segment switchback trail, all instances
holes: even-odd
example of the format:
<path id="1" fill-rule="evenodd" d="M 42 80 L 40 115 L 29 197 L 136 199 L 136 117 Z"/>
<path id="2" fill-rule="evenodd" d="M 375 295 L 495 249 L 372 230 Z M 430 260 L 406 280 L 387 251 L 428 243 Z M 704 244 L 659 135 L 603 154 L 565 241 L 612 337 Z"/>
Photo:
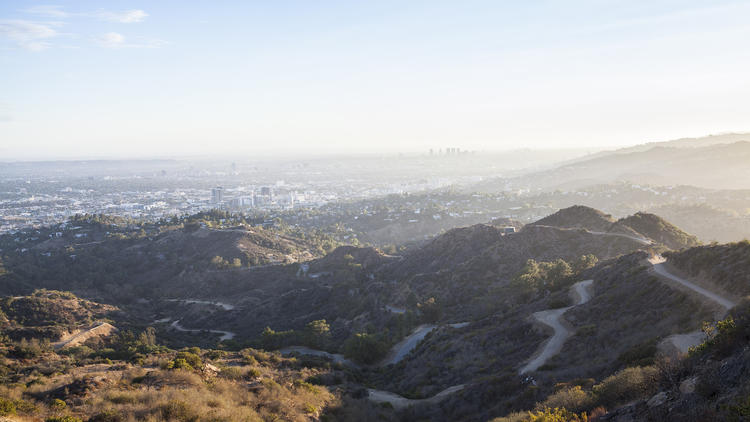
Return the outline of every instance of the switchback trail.
<path id="1" fill-rule="evenodd" d="M 433 396 L 425 399 L 409 399 L 392 392 L 372 389 L 368 389 L 368 398 L 372 401 L 378 403 L 389 403 L 396 409 L 402 409 L 415 404 L 436 404 L 451 394 L 463 389 L 465 385 L 461 384 L 449 387 Z M 392 347 L 388 355 L 374 366 L 381 367 L 400 362 L 411 352 L 428 333 L 439 326 L 429 324 L 419 326 L 408 336 Z M 334 354 L 301 346 L 292 346 L 281 349 L 282 356 L 296 353 L 327 357 L 334 361 L 354 367 L 360 366 L 339 354 Z M 458 329 L 467 326 L 469 322 L 447 324 L 447 326 Z"/>
<path id="2" fill-rule="evenodd" d="M 406 357 L 408 353 L 415 349 L 419 343 L 424 337 L 438 326 L 431 324 L 424 324 L 415 328 L 412 333 L 393 346 L 388 353 L 385 358 L 375 364 L 376 367 L 380 367 L 398 363 Z M 335 362 L 339 362 L 353 366 L 359 366 L 339 354 L 335 354 L 302 346 L 290 346 L 280 349 L 281 355 L 288 355 L 294 353 L 329 357 Z M 462 322 L 445 325 L 454 328 L 462 328 L 468 325 L 470 322 Z"/>
<path id="3" fill-rule="evenodd" d="M 539 353 L 518 372 L 522 374 L 536 370 L 545 363 L 550 358 L 559 352 L 567 339 L 572 334 L 570 330 L 562 324 L 562 316 L 565 312 L 573 307 L 587 302 L 591 299 L 591 295 L 588 289 L 592 284 L 594 280 L 585 280 L 574 284 L 571 288 L 571 293 L 576 296 L 576 301 L 575 305 L 557 309 L 551 309 L 534 313 L 533 316 L 540 322 L 553 328 L 554 334 L 545 344 Z"/>

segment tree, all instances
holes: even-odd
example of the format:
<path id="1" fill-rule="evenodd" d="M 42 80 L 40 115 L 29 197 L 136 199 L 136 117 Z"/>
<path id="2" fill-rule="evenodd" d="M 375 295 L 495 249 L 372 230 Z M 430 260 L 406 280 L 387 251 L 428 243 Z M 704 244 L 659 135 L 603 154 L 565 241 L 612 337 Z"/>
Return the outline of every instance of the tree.
<path id="1" fill-rule="evenodd" d="M 583 271 L 593 267 L 598 263 L 598 258 L 592 254 L 583 255 L 576 259 L 572 265 L 572 270 L 577 274 L 579 274 Z"/>
<path id="2" fill-rule="evenodd" d="M 345 356 L 357 362 L 365 364 L 371 364 L 376 362 L 384 357 L 388 348 L 387 344 L 372 334 L 364 333 L 356 333 L 346 340 L 343 346 L 343 351 Z"/>
<path id="3" fill-rule="evenodd" d="M 330 327 L 325 319 L 311 321 L 305 325 L 305 339 L 311 347 L 324 347 L 330 337 Z"/>
<path id="4" fill-rule="evenodd" d="M 567 280 L 572 276 L 573 272 L 569 264 L 565 261 L 561 259 L 558 259 L 552 263 L 550 263 L 547 269 L 544 284 L 549 287 L 554 287 L 559 284 Z"/>

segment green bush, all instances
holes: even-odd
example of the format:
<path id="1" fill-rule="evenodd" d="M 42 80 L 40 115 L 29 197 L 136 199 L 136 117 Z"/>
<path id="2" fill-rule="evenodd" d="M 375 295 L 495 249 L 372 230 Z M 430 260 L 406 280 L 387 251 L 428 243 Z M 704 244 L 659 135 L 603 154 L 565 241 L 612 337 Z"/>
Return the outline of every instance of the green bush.
<path id="1" fill-rule="evenodd" d="M 232 380 L 240 380 L 244 377 L 244 373 L 240 368 L 234 367 L 229 367 L 222 369 L 219 375 L 222 378 Z"/>
<path id="2" fill-rule="evenodd" d="M 210 350 L 205 353 L 205 357 L 210 360 L 216 360 L 226 355 L 225 351 L 213 349 L 214 350 Z"/>
<path id="3" fill-rule="evenodd" d="M 562 408 L 554 408 L 552 409 L 548 408 L 543 410 L 535 412 L 529 412 L 528 416 L 521 420 L 524 422 L 587 422 L 588 418 L 585 412 L 580 414 L 580 415 Z"/>
<path id="4" fill-rule="evenodd" d="M 49 407 L 55 411 L 61 411 L 66 410 L 67 406 L 66 402 L 60 399 L 54 399 L 49 403 Z"/>
<path id="5" fill-rule="evenodd" d="M 196 354 L 192 352 L 188 351 L 182 351 L 178 352 L 173 362 L 172 368 L 177 369 L 197 369 L 201 368 L 202 364 L 202 359 Z"/>
<path id="6" fill-rule="evenodd" d="M 14 402 L 10 400 L 0 397 L 0 416 L 4 416 L 15 415 L 17 410 Z"/>
<path id="7" fill-rule="evenodd" d="M 599 403 L 607 407 L 611 407 L 645 397 L 654 393 L 658 386 L 658 369 L 652 366 L 646 367 L 633 367 L 624 369 L 605 379 L 601 383 L 594 386 L 593 390 Z"/>
<path id="8" fill-rule="evenodd" d="M 542 409 L 550 409 L 562 408 L 577 412 L 583 411 L 590 408 L 593 403 L 593 398 L 590 393 L 586 392 L 579 386 L 574 386 L 576 387 L 566 388 L 561 390 L 549 396 L 541 405 Z"/>
<path id="9" fill-rule="evenodd" d="M 48 340 L 39 340 L 34 338 L 30 340 L 24 338 L 19 342 L 13 344 L 13 349 L 11 353 L 12 356 L 23 359 L 29 359 L 37 357 L 51 350 Z"/>
<path id="10" fill-rule="evenodd" d="M 34 403 L 24 400 L 20 399 L 14 401 L 15 406 L 18 413 L 27 414 L 33 414 L 38 410 L 36 405 Z"/>
<path id="11" fill-rule="evenodd" d="M 173 400 L 159 407 L 162 419 L 167 420 L 175 420 L 179 421 L 190 422 L 199 420 L 199 417 L 194 410 L 187 402 Z"/>
<path id="12" fill-rule="evenodd" d="M 90 418 L 89 418 L 87 422 L 123 422 L 126 420 L 124 415 L 116 410 L 107 410 L 97 414 Z"/>
<path id="13" fill-rule="evenodd" d="M 79 418 L 73 416 L 67 415 L 65 416 L 59 416 L 49 417 L 45 419 L 45 422 L 81 422 L 83 421 Z"/>

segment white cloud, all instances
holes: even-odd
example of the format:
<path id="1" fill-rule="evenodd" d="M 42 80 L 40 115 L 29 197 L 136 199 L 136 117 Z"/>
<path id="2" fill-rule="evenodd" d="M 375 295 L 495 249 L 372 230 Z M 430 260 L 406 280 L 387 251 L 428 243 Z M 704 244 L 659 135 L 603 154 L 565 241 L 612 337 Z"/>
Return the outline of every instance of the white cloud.
<path id="1" fill-rule="evenodd" d="M 47 48 L 51 45 L 47 40 L 58 36 L 60 34 L 52 27 L 54 23 L 45 23 L 23 20 L 0 20 L 0 35 L 13 41 L 18 45 L 28 50 L 37 51 Z"/>
<path id="2" fill-rule="evenodd" d="M 66 18 L 70 16 L 70 13 L 63 11 L 63 6 L 57 5 L 38 5 L 25 10 L 23 11 L 27 13 L 48 17 L 61 18 Z"/>
<path id="3" fill-rule="evenodd" d="M 158 48 L 168 43 L 162 40 L 141 37 L 137 37 L 132 41 L 127 40 L 123 35 L 115 32 L 110 32 L 100 36 L 96 40 L 102 47 L 109 48 Z"/>
<path id="4" fill-rule="evenodd" d="M 63 10 L 63 6 L 57 5 L 39 5 L 24 10 L 24 12 L 40 16 L 60 18 L 79 17 L 87 17 L 107 21 L 123 23 L 135 23 L 142 22 L 148 15 L 144 10 L 137 9 L 117 11 L 101 10 L 94 12 L 90 12 L 74 13 Z"/>
<path id="5" fill-rule="evenodd" d="M 147 13 L 142 10 L 134 9 L 135 10 L 117 11 L 100 11 L 93 14 L 100 19 L 110 21 L 124 23 L 135 23 L 143 21 L 148 15 Z"/>
<path id="6" fill-rule="evenodd" d="M 111 32 L 104 34 L 97 39 L 100 45 L 107 48 L 116 48 L 124 46 L 124 42 L 125 40 L 124 36 L 118 33 L 114 32 Z"/>

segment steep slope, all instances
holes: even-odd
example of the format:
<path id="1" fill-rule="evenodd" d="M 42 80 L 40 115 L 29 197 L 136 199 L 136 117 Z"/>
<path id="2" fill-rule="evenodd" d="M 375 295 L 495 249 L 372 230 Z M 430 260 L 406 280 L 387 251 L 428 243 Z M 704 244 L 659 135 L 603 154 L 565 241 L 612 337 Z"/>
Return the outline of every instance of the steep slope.
<path id="1" fill-rule="evenodd" d="M 626 217 L 617 221 L 609 228 L 608 232 L 630 234 L 632 232 L 653 240 L 671 249 L 677 250 L 690 247 L 696 246 L 700 243 L 696 237 L 686 233 L 677 227 L 657 215 L 639 212 L 631 216 Z"/>
<path id="2" fill-rule="evenodd" d="M 453 268 L 475 256 L 490 246 L 500 242 L 503 237 L 503 232 L 499 227 L 485 224 L 478 224 L 473 226 L 453 229 L 435 238 L 425 245 L 405 255 L 403 261 L 393 264 L 389 269 L 388 273 L 393 277 L 403 278 L 406 274 L 437 272 L 441 270 Z"/>
<path id="3" fill-rule="evenodd" d="M 742 297 L 750 294 L 750 242 L 744 241 L 720 245 L 709 245 L 697 247 L 677 252 L 668 252 L 664 254 L 670 264 L 689 276 L 708 280 L 715 286 L 733 296 Z"/>
<path id="4" fill-rule="evenodd" d="M 549 361 L 549 376 L 569 378 L 584 377 L 602 377 L 639 360 L 653 360 L 658 340 L 674 333 L 687 332 L 700 328 L 702 322 L 713 317 L 713 308 L 684 292 L 656 279 L 648 270 L 647 253 L 637 252 L 601 264 L 586 275 L 594 279 L 592 300 L 584 306 L 574 308 L 566 314 L 576 333 L 565 345 L 560 354 Z"/>

